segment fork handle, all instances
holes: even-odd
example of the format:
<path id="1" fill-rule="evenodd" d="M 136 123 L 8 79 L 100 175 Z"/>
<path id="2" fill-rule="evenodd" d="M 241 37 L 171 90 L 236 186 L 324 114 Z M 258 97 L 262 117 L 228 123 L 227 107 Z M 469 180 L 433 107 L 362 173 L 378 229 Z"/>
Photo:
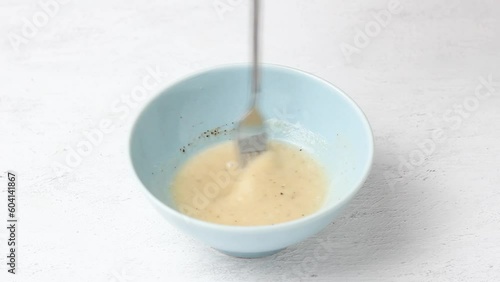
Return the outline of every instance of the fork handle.
<path id="1" fill-rule="evenodd" d="M 254 0 L 253 3 L 253 47 L 252 60 L 253 64 L 252 77 L 252 106 L 254 107 L 256 106 L 257 96 L 260 91 L 260 80 L 259 57 L 259 39 L 260 17 L 260 0 Z"/>

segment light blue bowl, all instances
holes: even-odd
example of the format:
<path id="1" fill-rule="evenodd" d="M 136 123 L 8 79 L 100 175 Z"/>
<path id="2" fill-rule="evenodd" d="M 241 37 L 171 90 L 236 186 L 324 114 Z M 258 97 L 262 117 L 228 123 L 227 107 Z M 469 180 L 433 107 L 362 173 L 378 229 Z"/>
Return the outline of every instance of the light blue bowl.
<path id="1" fill-rule="evenodd" d="M 170 196 L 169 184 L 180 165 L 190 157 L 206 147 L 222 141 L 232 139 L 235 125 L 247 110 L 249 99 L 250 71 L 246 64 L 219 67 L 190 76 L 164 89 L 145 108 L 136 121 L 131 134 L 130 145 L 130 156 L 132 165 L 149 199 L 166 220 L 187 234 L 226 254 L 239 257 L 259 257 L 269 255 L 301 241 L 325 228 L 351 200 L 362 185 L 370 171 L 373 155 L 373 139 L 370 127 L 363 113 L 349 97 L 336 87 L 312 75 L 291 68 L 273 65 L 264 65 L 262 72 L 262 90 L 260 108 L 268 123 L 272 138 L 285 140 L 300 146 L 314 155 L 325 168 L 331 180 L 328 195 L 322 208 L 313 214 L 293 221 L 269 226 L 244 227 L 220 225 L 202 221 L 186 216 L 175 209 Z M 219 133 L 206 135 L 201 133 L 216 128 Z"/>

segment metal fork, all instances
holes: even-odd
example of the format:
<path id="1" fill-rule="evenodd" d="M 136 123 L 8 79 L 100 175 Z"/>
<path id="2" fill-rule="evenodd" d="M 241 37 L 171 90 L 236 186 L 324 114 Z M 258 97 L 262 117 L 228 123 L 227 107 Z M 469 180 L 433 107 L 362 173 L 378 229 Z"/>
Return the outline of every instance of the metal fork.
<path id="1" fill-rule="evenodd" d="M 261 153 L 267 150 L 267 134 L 265 130 L 264 121 L 257 107 L 257 99 L 260 92 L 260 82 L 259 51 L 260 6 L 260 0 L 253 0 L 253 45 L 252 60 L 253 64 L 252 69 L 252 97 L 250 110 L 239 123 L 237 133 L 237 142 L 239 150 L 240 164 L 241 167 L 245 167 L 248 163 L 250 161 Z"/>

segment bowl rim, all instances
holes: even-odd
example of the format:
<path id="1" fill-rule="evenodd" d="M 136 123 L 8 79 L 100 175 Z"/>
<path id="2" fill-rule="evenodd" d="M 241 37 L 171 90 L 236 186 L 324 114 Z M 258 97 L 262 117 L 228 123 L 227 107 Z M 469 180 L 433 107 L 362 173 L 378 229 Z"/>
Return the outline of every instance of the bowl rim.
<path id="1" fill-rule="evenodd" d="M 154 95 L 142 105 L 133 117 L 133 121 L 129 129 L 128 150 L 128 165 L 134 173 L 135 182 L 142 187 L 141 189 L 152 202 L 163 211 L 190 224 L 196 224 L 201 227 L 226 231 L 251 233 L 255 232 L 270 231 L 278 229 L 299 227 L 304 223 L 324 216 L 336 208 L 346 205 L 357 193 L 363 185 L 370 173 L 373 165 L 374 151 L 374 142 L 373 133 L 369 122 L 366 116 L 356 102 L 341 89 L 328 81 L 308 72 L 292 67 L 277 64 L 263 63 L 262 68 L 271 69 L 294 73 L 306 76 L 335 90 L 350 104 L 359 117 L 369 138 L 368 143 L 368 162 L 362 167 L 363 175 L 354 185 L 354 188 L 333 205 L 325 209 L 321 209 L 309 215 L 296 219 L 271 225 L 241 226 L 218 224 L 197 219 L 184 214 L 177 210 L 168 206 L 160 200 L 142 183 L 137 172 L 134 167 L 131 151 L 132 151 L 132 139 L 140 118 L 148 107 L 157 99 L 163 95 L 170 95 L 166 92 L 171 88 L 181 83 L 211 72 L 218 71 L 241 69 L 250 67 L 250 63 L 234 63 L 230 64 L 224 64 L 202 69 L 173 80 L 165 84 L 160 86 Z"/>

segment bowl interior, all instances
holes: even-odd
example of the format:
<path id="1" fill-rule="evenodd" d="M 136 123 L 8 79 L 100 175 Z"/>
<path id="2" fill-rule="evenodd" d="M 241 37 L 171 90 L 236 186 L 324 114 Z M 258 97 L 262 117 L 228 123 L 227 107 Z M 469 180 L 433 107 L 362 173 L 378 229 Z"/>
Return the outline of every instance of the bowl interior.
<path id="1" fill-rule="evenodd" d="M 197 74 L 179 82 L 161 92 L 143 111 L 136 122 L 131 136 L 130 151 L 132 164 L 138 177 L 146 189 L 167 206 L 173 208 L 168 185 L 175 173 L 186 160 L 201 150 L 221 141 L 232 139 L 236 123 L 246 111 L 249 101 L 250 70 L 248 66 L 240 65 L 219 68 Z M 339 90 L 326 82 L 311 75 L 285 67 L 264 65 L 262 77 L 262 93 L 260 97 L 259 106 L 266 120 L 272 139 L 279 139 L 301 146 L 314 155 L 327 171 L 331 181 L 327 198 L 322 209 L 332 208 L 339 202 L 351 197 L 364 180 L 370 168 L 373 151 L 373 143 L 370 128 L 363 114 L 352 101 Z"/>

